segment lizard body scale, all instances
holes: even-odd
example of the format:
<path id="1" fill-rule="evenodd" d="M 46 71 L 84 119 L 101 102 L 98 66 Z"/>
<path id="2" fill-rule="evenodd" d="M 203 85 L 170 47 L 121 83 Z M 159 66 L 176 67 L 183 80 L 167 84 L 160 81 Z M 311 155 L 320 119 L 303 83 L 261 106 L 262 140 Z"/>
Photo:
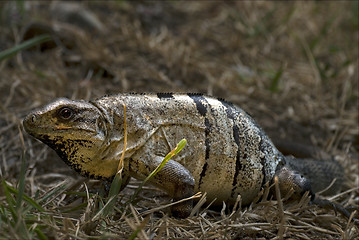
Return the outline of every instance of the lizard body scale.
<path id="1" fill-rule="evenodd" d="M 342 169 L 340 165 L 332 161 L 325 163 L 313 174 L 303 171 L 312 163 L 285 156 L 277 149 L 258 124 L 243 110 L 226 101 L 199 94 L 183 94 L 159 93 L 157 94 L 122 94 L 103 97 L 93 101 L 75 101 L 62 98 L 32 112 L 24 119 L 23 124 L 28 133 L 53 148 L 64 161 L 82 175 L 97 179 L 101 178 L 110 179 L 115 175 L 124 144 L 123 123 L 123 105 L 126 105 L 127 135 L 128 139 L 123 172 L 126 182 L 131 177 L 143 179 L 156 168 L 166 154 L 183 138 L 187 138 L 187 145 L 182 151 L 166 164 L 162 170 L 152 179 L 151 183 L 166 191 L 176 200 L 191 196 L 197 191 L 206 192 L 208 201 L 216 199 L 214 204 L 220 204 L 224 201 L 232 205 L 240 194 L 244 206 L 250 204 L 267 182 L 272 182 L 274 177 L 278 175 L 281 188 L 284 193 L 293 187 L 300 196 L 306 191 L 313 193 L 325 188 L 336 177 L 339 183 L 342 181 Z M 172 211 L 173 215 L 184 218 L 188 216 L 192 208 L 192 201 L 187 201 L 173 206 Z M 322 185 L 315 179 L 317 172 L 327 173 L 328 169 L 331 171 Z M 339 188 L 341 184 L 337 184 L 334 188 Z"/>

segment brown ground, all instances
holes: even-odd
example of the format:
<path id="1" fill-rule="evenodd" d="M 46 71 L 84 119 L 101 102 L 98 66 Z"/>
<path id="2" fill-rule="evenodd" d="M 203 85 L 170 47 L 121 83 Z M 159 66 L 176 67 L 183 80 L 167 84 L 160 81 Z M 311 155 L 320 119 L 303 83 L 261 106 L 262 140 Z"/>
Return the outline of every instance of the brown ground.
<path id="1" fill-rule="evenodd" d="M 296 203 L 285 203 L 283 212 L 276 201 L 263 201 L 231 214 L 231 209 L 222 213 L 202 208 L 196 216 L 183 220 L 178 220 L 168 217 L 168 208 L 147 216 L 134 216 L 130 213 L 151 209 L 168 203 L 170 199 L 149 187 L 141 195 L 142 199 L 131 212 L 129 204 L 124 215 L 120 203 L 114 217 L 92 220 L 98 209 L 100 196 L 94 194 L 83 206 L 77 197 L 68 197 L 68 191 L 86 192 L 82 179 L 64 164 L 49 148 L 24 133 L 24 147 L 21 142 L 21 119 L 32 109 L 59 97 L 68 97 L 76 99 L 89 99 L 108 94 L 124 92 L 201 92 L 223 98 L 236 103 L 252 115 L 273 139 L 287 139 L 320 147 L 335 155 L 345 168 L 346 181 L 345 186 L 346 193 L 335 196 L 333 200 L 344 205 L 359 208 L 359 182 L 358 164 L 359 141 L 358 111 L 359 107 L 358 62 L 358 2 L 250 2 L 243 1 L 222 3 L 214 2 L 138 2 L 131 4 L 125 1 L 108 2 L 80 1 L 78 10 L 74 11 L 58 2 L 33 1 L 24 3 L 20 1 L 1 1 L 0 51 L 10 48 L 23 41 L 43 33 L 51 34 L 54 40 L 30 49 L 0 62 L 0 177 L 10 185 L 16 186 L 19 177 L 22 153 L 25 148 L 27 169 L 25 193 L 40 203 L 46 211 L 41 213 L 25 202 L 19 215 L 9 213 L 11 202 L 4 189 L 0 189 L 0 231 L 5 235 L 0 238 L 41 238 L 41 233 L 53 239 L 102 238 L 129 238 L 139 229 L 138 238 L 143 239 L 177 238 L 182 239 L 269 239 L 276 238 L 313 239 L 358 239 L 358 229 L 351 224 L 347 225 L 347 220 L 331 211 Z M 42 198 L 64 180 L 68 181 L 66 187 L 42 202 Z M 138 183 L 134 182 L 122 194 L 122 202 L 127 199 Z M 84 19 L 89 12 L 97 18 Z M 80 189 L 70 187 L 79 181 Z M 80 205 L 75 211 L 68 208 Z"/>

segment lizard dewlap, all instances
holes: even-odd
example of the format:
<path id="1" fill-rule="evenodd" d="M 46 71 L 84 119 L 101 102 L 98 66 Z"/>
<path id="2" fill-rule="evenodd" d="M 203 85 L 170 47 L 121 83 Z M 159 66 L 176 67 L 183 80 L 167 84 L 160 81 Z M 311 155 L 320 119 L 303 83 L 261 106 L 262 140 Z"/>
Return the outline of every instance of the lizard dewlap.
<path id="1" fill-rule="evenodd" d="M 188 197 L 199 191 L 206 192 L 208 202 L 216 199 L 215 204 L 220 204 L 224 201 L 232 205 L 240 194 L 243 205 L 250 204 L 264 185 L 272 181 L 277 172 L 282 168 L 286 170 L 283 174 L 277 174 L 288 182 L 297 184 L 302 190 L 311 190 L 308 180 L 302 177 L 288 177 L 288 159 L 281 154 L 254 120 L 243 110 L 226 101 L 198 94 L 123 94 L 103 97 L 93 101 L 75 101 L 61 98 L 42 108 L 32 112 L 24 119 L 23 124 L 27 132 L 54 149 L 64 161 L 82 175 L 94 178 L 112 178 L 115 174 L 124 146 L 124 104 L 126 108 L 127 138 L 123 174 L 127 180 L 131 178 L 144 179 L 158 166 L 168 152 L 172 150 L 181 139 L 187 139 L 187 144 L 184 149 L 164 166 L 162 170 L 151 179 L 151 183 L 166 191 L 176 200 Z M 175 205 L 172 209 L 173 214 L 180 217 L 188 216 L 192 208 L 192 201 Z M 329 184 L 337 175 L 333 174 L 332 179 L 328 179 Z"/>

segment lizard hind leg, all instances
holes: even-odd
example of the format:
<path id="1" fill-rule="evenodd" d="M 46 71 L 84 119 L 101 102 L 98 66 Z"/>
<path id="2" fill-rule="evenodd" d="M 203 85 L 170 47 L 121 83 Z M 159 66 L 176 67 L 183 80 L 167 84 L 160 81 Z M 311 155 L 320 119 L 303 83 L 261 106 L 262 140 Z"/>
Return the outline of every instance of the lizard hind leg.
<path id="1" fill-rule="evenodd" d="M 309 192 L 313 201 L 314 197 L 314 194 L 309 180 L 301 174 L 294 170 L 289 167 L 290 166 L 285 165 L 280 169 L 276 171 L 275 176 L 278 177 L 279 187 L 280 192 L 282 196 L 287 196 L 291 191 L 292 193 L 291 198 L 296 199 L 300 199 L 305 192 L 309 191 Z"/>
<path id="2" fill-rule="evenodd" d="M 276 171 L 275 176 L 277 176 L 279 181 L 279 187 L 283 196 L 284 196 L 290 191 L 294 191 L 293 197 L 299 199 L 306 191 L 309 191 L 313 201 L 315 193 L 321 192 L 321 194 L 328 195 L 334 195 L 340 191 L 343 180 L 343 169 L 341 165 L 335 161 L 331 159 L 325 161 L 323 160 L 317 160 L 310 158 L 305 158 L 301 159 L 290 156 L 285 156 L 285 164 L 279 167 Z"/>
<path id="3" fill-rule="evenodd" d="M 305 175 L 306 171 L 304 171 L 304 175 L 299 172 L 301 168 L 306 166 L 309 168 L 310 167 L 303 162 L 302 163 L 302 159 L 296 159 L 292 157 L 286 157 L 286 164 L 276 171 L 275 176 L 278 177 L 279 187 L 280 192 L 282 196 L 287 196 L 290 192 L 294 192 L 293 193 L 290 198 L 299 200 L 305 192 L 309 192 L 311 199 L 311 203 L 323 208 L 330 209 L 340 213 L 350 220 L 351 216 L 351 212 L 341 205 L 319 197 L 315 195 L 316 189 L 311 186 L 311 180 L 315 185 L 317 181 L 319 186 L 321 181 L 328 183 L 328 180 L 323 179 L 323 174 L 319 174 L 315 177 L 306 174 Z M 338 182 L 341 184 L 342 179 L 340 177 L 339 173 L 338 173 L 341 169 L 338 164 L 338 168 L 328 165 L 321 170 L 324 171 L 333 168 L 336 170 L 328 173 L 332 172 L 332 179 L 340 178 Z M 359 220 L 353 216 L 352 221 L 359 227 Z M 302 164 L 300 168 L 296 167 L 300 161 Z M 317 169 L 313 171 L 317 173 Z M 310 172 L 310 169 L 306 170 Z M 339 189 L 335 189 L 336 191 Z"/>
<path id="4" fill-rule="evenodd" d="M 311 185 L 311 190 L 316 193 L 321 192 L 321 195 L 334 195 L 338 193 L 341 189 L 343 183 L 344 177 L 344 170 L 342 166 L 332 158 L 328 158 L 324 160 L 318 160 L 311 158 L 296 158 L 286 156 L 286 165 L 290 169 L 292 169 L 298 173 L 302 174 L 309 181 Z"/>

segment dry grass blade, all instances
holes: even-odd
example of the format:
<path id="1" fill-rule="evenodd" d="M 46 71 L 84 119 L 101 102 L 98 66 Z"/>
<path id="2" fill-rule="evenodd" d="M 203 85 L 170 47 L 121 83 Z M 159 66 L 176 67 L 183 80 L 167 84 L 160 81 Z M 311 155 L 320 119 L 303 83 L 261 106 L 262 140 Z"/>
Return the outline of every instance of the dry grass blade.
<path id="1" fill-rule="evenodd" d="M 285 217 L 284 215 L 283 204 L 279 187 L 279 181 L 277 176 L 274 177 L 275 184 L 275 188 L 276 196 L 278 203 L 278 212 L 280 221 L 279 226 L 278 235 L 279 239 L 283 239 L 284 229 Z"/>
<path id="2" fill-rule="evenodd" d="M 138 234 L 139 236 L 140 234 L 140 239 L 149 239 L 149 238 L 143 229 L 147 224 L 149 220 L 149 216 L 147 217 L 141 222 L 140 221 L 138 217 L 138 214 L 131 204 L 130 207 L 133 216 L 134 216 L 136 223 L 127 218 L 126 220 L 127 222 L 134 231 L 128 239 L 128 240 L 132 240 L 136 238 Z"/>
<path id="3" fill-rule="evenodd" d="M 191 212 L 190 217 L 195 215 L 198 211 L 199 213 L 200 208 L 206 203 L 207 199 L 206 197 L 207 193 L 206 192 L 203 194 L 201 194 L 201 198 L 200 199 L 197 203 L 193 208 Z"/>
<path id="4" fill-rule="evenodd" d="M 175 202 L 158 207 L 155 207 L 149 210 L 145 211 L 143 211 L 140 215 L 140 216 L 144 216 L 154 212 L 156 212 L 162 209 L 164 209 L 172 206 L 189 200 L 194 199 L 200 198 L 202 195 L 203 194 L 199 192 L 190 197 L 179 200 Z M 194 212 L 193 210 L 192 212 Z"/>
<path id="5" fill-rule="evenodd" d="M 94 220 L 98 218 L 100 216 L 105 216 L 109 215 L 113 207 L 116 202 L 116 198 L 121 189 L 122 181 L 122 172 L 124 164 L 124 158 L 127 146 L 127 123 L 126 110 L 126 106 L 124 103 L 123 105 L 124 128 L 124 143 L 121 158 L 120 158 L 116 174 L 112 181 L 109 192 L 107 202 L 103 208 L 97 213 L 93 219 Z"/>
<path id="6" fill-rule="evenodd" d="M 127 146 L 127 123 L 126 110 L 126 106 L 127 105 L 123 104 L 123 110 L 124 126 L 124 144 L 121 157 L 119 163 L 117 170 L 117 174 L 119 174 L 120 171 L 122 171 L 124 164 L 124 158 Z"/>

